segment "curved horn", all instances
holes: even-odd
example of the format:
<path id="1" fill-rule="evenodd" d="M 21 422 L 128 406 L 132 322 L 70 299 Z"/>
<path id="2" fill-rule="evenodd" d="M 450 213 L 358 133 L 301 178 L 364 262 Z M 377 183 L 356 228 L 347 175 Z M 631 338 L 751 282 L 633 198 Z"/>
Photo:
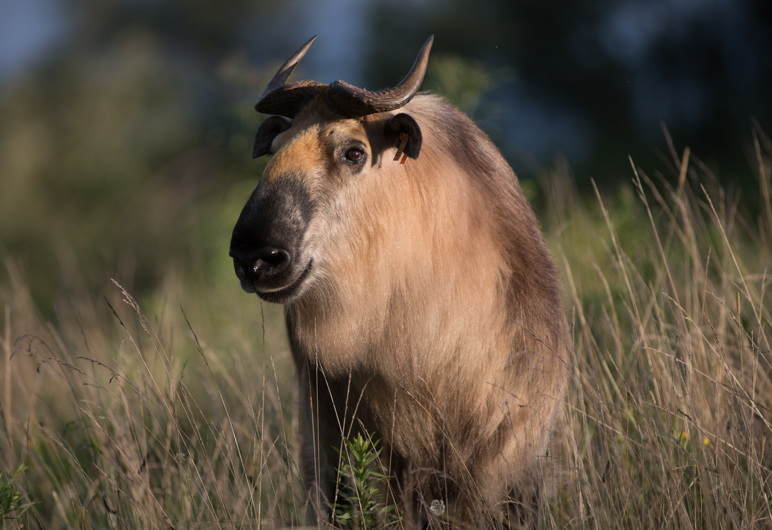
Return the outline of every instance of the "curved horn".
<path id="1" fill-rule="evenodd" d="M 275 114 L 287 117 L 292 119 L 309 99 L 318 93 L 325 85 L 313 82 L 303 81 L 284 85 L 299 62 L 307 52 L 318 36 L 314 36 L 309 40 L 282 65 L 271 80 L 258 101 L 255 105 L 255 109 L 259 112 L 267 114 Z"/>
<path id="2" fill-rule="evenodd" d="M 276 73 L 263 92 L 259 100 L 261 100 L 272 91 L 283 86 L 301 59 L 302 59 L 318 36 L 318 35 L 311 38 L 282 65 Z"/>
<path id="3" fill-rule="evenodd" d="M 401 83 L 394 88 L 378 92 L 372 92 L 361 89 L 339 80 L 331 83 L 325 93 L 326 101 L 333 109 L 347 117 L 354 118 L 376 113 L 395 110 L 404 106 L 413 98 L 420 88 L 427 69 L 428 59 L 434 37 L 432 34 L 421 49 L 415 62 L 409 73 Z"/>

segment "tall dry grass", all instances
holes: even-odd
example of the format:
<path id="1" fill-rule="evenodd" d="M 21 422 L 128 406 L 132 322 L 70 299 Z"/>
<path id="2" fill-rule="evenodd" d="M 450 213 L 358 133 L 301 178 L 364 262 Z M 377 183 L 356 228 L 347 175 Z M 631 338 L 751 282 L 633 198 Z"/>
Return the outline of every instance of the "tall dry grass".
<path id="1" fill-rule="evenodd" d="M 571 383 L 549 454 L 542 459 L 548 491 L 542 523 L 545 528 L 763 528 L 772 526 L 772 355 L 770 343 L 772 204 L 769 191 L 772 148 L 759 129 L 755 135 L 752 169 L 759 179 L 758 215 L 738 193 L 723 189 L 710 169 L 687 151 L 670 150 L 672 180 L 631 165 L 632 184 L 611 195 L 579 196 L 565 166 L 558 165 L 540 178 L 543 223 L 556 261 L 563 270 L 567 328 L 571 346 Z M 20 519 L 3 519 L 2 528 L 276 528 L 306 522 L 307 509 L 298 473 L 294 379 L 279 311 L 241 293 L 227 266 L 207 282 L 193 281 L 172 264 L 159 291 L 138 303 L 118 285 L 105 280 L 104 293 L 88 292 L 75 269 L 55 306 L 55 319 L 43 318 L 31 300 L 23 268 L 13 257 L 6 257 L 7 280 L 0 287 L 0 307 L 3 311 L 0 408 L 0 465 L 12 471 L 23 463 L 29 467 L 14 484 L 35 506 Z"/>
<path id="2" fill-rule="evenodd" d="M 758 219 L 750 218 L 740 195 L 727 193 L 707 166 L 684 150 L 680 157 L 669 140 L 675 187 L 660 175 L 649 176 L 640 168 L 631 166 L 634 192 L 619 196 L 612 211 L 596 188 L 597 208 L 583 206 L 560 171 L 545 182 L 555 256 L 562 266 L 567 300 L 567 324 L 572 339 L 573 368 L 570 389 L 555 443 L 562 488 L 547 506 L 545 523 L 550 527 L 629 528 L 767 528 L 772 526 L 772 356 L 770 345 L 770 303 L 772 215 L 770 205 L 770 145 L 759 129 L 754 135 L 756 166 L 762 200 Z"/>
<path id="3" fill-rule="evenodd" d="M 78 528 L 241 527 L 261 521 L 284 525 L 296 523 L 302 515 L 304 496 L 294 463 L 293 380 L 280 311 L 275 307 L 262 309 L 256 301 L 241 302 L 235 288 L 222 293 L 189 293 L 172 271 L 150 305 L 155 307 L 150 317 L 119 284 L 109 285 L 102 297 L 73 294 L 56 306 L 56 322 L 45 322 L 38 316 L 17 266 L 8 261 L 10 281 L 2 294 L 5 307 L 2 420 L 0 442 L 0 464 L 10 470 L 26 462 L 23 487 L 29 499 L 39 503 L 20 520 L 4 520 L 4 527 Z"/>

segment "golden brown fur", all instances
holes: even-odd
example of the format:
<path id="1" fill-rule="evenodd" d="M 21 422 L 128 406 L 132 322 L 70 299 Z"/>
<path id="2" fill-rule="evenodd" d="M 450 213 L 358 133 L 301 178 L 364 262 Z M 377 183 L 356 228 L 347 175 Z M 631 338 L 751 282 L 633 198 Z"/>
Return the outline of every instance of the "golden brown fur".
<path id="1" fill-rule="evenodd" d="M 382 125 L 392 114 L 374 114 L 359 121 L 337 117 L 325 107 L 320 96 L 295 118 L 291 128 L 274 139 L 274 155 L 263 176 L 266 187 L 290 174 L 303 174 L 303 186 L 323 205 L 310 221 L 302 241 L 313 259 L 313 283 L 299 299 L 287 305 L 289 331 L 300 380 L 300 422 L 305 480 L 318 507 L 331 500 L 340 436 L 363 430 L 382 441 L 384 461 L 391 467 L 400 496 L 415 517 L 426 517 L 426 506 L 437 497 L 449 504 L 449 515 L 478 525 L 506 511 L 506 499 L 517 501 L 530 490 L 535 458 L 544 454 L 551 426 L 564 392 L 567 374 L 559 283 L 535 217 L 510 167 L 487 137 L 463 114 L 436 96 L 419 95 L 399 111 L 414 117 L 424 135 L 420 157 L 403 165 L 392 161 L 396 147 L 385 145 Z M 330 159 L 332 146 L 346 136 L 361 139 L 370 147 L 368 167 L 356 176 L 344 179 Z M 522 522 L 535 522 L 533 515 L 521 510 Z M 529 509 L 539 503 L 528 497 Z"/>

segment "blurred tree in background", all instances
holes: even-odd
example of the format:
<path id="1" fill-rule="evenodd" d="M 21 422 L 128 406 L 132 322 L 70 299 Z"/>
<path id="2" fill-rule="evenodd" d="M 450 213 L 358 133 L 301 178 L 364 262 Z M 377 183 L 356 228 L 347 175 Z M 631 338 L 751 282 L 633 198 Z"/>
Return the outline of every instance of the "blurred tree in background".
<path id="1" fill-rule="evenodd" d="M 483 115 L 482 127 L 493 133 L 521 176 L 531 171 L 526 161 L 535 155 L 541 163 L 558 153 L 567 157 L 581 183 L 587 184 L 590 176 L 605 183 L 628 179 L 628 153 L 641 164 L 657 163 L 652 147 L 665 145 L 660 123 L 664 121 L 673 136 L 722 169 L 724 175 L 734 176 L 748 166 L 743 148 L 749 143 L 753 117 L 767 127 L 772 117 L 772 52 L 772 4 L 766 0 L 571 0 L 510 2 L 499 0 L 449 0 L 441 2 L 380 0 L 370 23 L 374 47 L 366 69 L 375 86 L 392 84 L 405 69 L 403 60 L 427 34 L 436 34 L 434 54 L 449 52 L 481 61 L 489 68 L 511 67 L 517 75 L 513 82 L 500 86 L 485 99 L 496 104 L 496 116 Z"/>
<path id="2" fill-rule="evenodd" d="M 232 35 L 247 2 L 221 2 L 215 11 L 210 3 L 190 2 L 182 12 L 177 5 L 134 2 L 104 3 L 84 0 L 68 6 L 76 18 L 70 37 L 38 68 L 3 88 L 0 98 L 0 171 L 4 187 L 0 199 L 0 249 L 22 262 L 22 270 L 28 271 L 34 298 L 46 309 L 60 290 L 75 282 L 96 290 L 105 287 L 105 271 L 141 293 L 156 283 L 170 262 L 199 279 L 214 265 L 227 261 L 228 233 L 243 197 L 234 197 L 233 209 L 222 204 L 235 182 L 245 182 L 242 195 L 255 185 L 258 166 L 247 157 L 257 117 L 252 108 L 255 90 L 264 81 L 247 66 Z"/>
<path id="3" fill-rule="evenodd" d="M 26 9 L 49 9 L 66 29 L 33 67 L 0 82 L 0 251 L 28 272 L 35 299 L 44 307 L 76 281 L 98 290 L 111 274 L 138 295 L 155 284 L 170 265 L 198 280 L 231 273 L 227 253 L 230 231 L 264 164 L 249 158 L 252 138 L 261 118 L 251 106 L 276 67 L 313 33 L 321 36 L 294 76 L 328 82 L 341 78 L 372 89 L 395 85 L 405 74 L 429 34 L 437 35 L 425 88 L 438 91 L 474 117 L 502 149 L 523 179 L 558 157 L 566 157 L 582 190 L 592 177 L 606 185 L 629 180 L 628 154 L 649 167 L 663 165 L 658 153 L 666 151 L 660 122 L 664 120 L 680 148 L 687 142 L 730 185 L 736 174 L 747 174 L 747 149 L 753 117 L 769 130 L 772 108 L 768 94 L 772 78 L 772 4 L 765 0 L 592 0 L 514 3 L 501 0 L 379 0 L 364 5 L 353 0 L 335 0 L 323 5 L 302 0 L 156 2 L 148 0 L 35 0 Z M 0 15 L 8 26 L 0 32 L 29 31 L 31 26 L 12 27 L 12 18 Z"/>

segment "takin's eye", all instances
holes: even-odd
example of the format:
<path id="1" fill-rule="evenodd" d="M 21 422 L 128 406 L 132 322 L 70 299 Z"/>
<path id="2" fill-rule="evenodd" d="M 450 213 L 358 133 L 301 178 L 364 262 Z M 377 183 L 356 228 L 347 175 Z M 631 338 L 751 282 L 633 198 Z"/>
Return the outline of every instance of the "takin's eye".
<path id="1" fill-rule="evenodd" d="M 350 162 L 355 163 L 359 163 L 364 159 L 365 155 L 364 151 L 360 148 L 350 148 L 345 154 L 345 159 Z"/>

